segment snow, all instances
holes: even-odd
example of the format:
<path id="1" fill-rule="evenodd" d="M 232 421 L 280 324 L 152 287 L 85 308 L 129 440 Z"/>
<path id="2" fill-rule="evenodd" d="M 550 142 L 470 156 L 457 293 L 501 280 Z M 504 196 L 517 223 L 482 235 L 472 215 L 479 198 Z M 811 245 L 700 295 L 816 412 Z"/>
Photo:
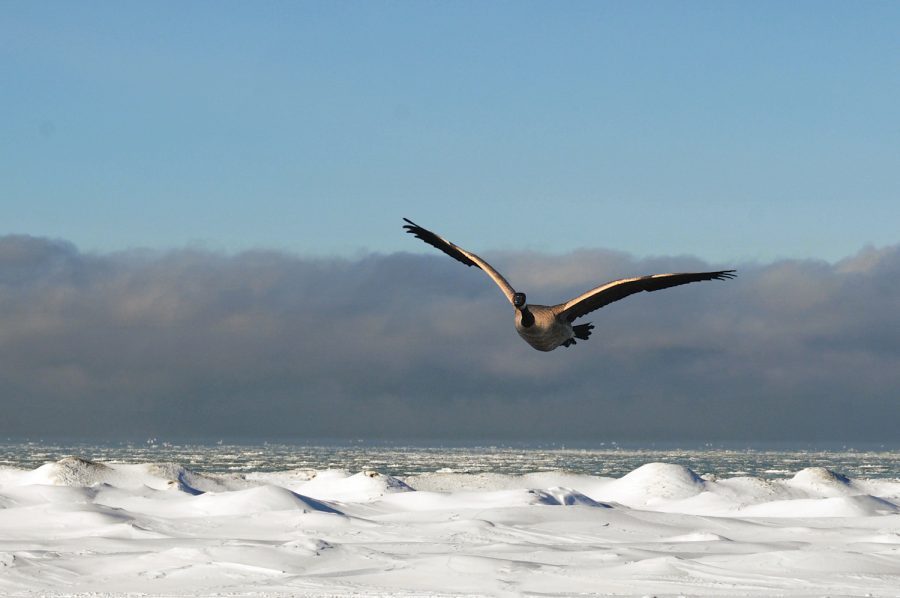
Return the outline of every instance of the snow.
<path id="1" fill-rule="evenodd" d="M 681 465 L 650 462 L 617 479 L 551 471 L 526 475 L 438 472 L 398 478 L 374 471 L 312 470 L 205 475 L 172 463 L 148 464 L 99 463 L 71 456 L 28 471 L 0 467 L 0 596 L 139 594 L 143 596 L 243 595 L 262 596 L 613 596 L 900 596 L 900 480 L 853 479 L 820 467 L 804 469 L 787 478 L 701 476 Z"/>

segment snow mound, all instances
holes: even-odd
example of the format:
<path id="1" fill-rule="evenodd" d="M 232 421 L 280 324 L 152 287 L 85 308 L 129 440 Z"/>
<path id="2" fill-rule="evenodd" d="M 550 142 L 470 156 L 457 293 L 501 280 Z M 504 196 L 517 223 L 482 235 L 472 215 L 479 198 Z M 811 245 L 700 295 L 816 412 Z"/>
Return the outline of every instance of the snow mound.
<path id="1" fill-rule="evenodd" d="M 548 489 L 518 489 L 483 491 L 460 491 L 451 493 L 426 491 L 399 493 L 382 497 L 378 505 L 405 509 L 411 511 L 426 511 L 448 509 L 472 509 L 476 510 L 516 508 L 542 505 L 553 506 L 582 506 L 607 508 L 611 506 L 596 501 L 577 491 L 567 488 L 556 487 Z"/>
<path id="2" fill-rule="evenodd" d="M 823 467 L 809 467 L 798 472 L 786 483 L 790 487 L 807 492 L 812 497 L 829 497 L 844 496 L 861 493 L 854 488 L 852 480 L 841 474 Z"/>
<path id="3" fill-rule="evenodd" d="M 346 502 L 368 502 L 390 494 L 413 491 L 413 489 L 400 479 L 374 471 L 365 471 L 351 475 L 345 472 L 331 470 L 322 475 L 317 475 L 308 481 L 290 485 L 291 489 L 304 495 L 323 500 Z"/>
<path id="4" fill-rule="evenodd" d="M 76 456 L 69 456 L 52 463 L 48 463 L 31 472 L 16 477 L 16 485 L 27 485 L 38 484 L 75 487 L 90 487 L 103 484 L 119 488 L 133 489 L 145 486 L 158 490 L 175 489 L 191 494 L 198 494 L 210 491 L 216 492 L 246 488 L 248 483 L 237 480 L 226 480 L 194 472 L 180 465 L 173 463 L 122 464 L 110 463 L 102 463 Z"/>
<path id="5" fill-rule="evenodd" d="M 470 491 L 485 491 L 519 489 L 558 487 L 576 488 L 587 495 L 596 487 L 611 482 L 612 478 L 603 478 L 582 474 L 577 474 L 560 471 L 537 472 L 518 475 L 488 472 L 474 473 L 459 473 L 438 471 L 407 476 L 402 480 L 416 490 L 443 492 Z"/>
<path id="6" fill-rule="evenodd" d="M 48 463 L 36 469 L 29 475 L 24 477 L 23 481 L 27 484 L 42 484 L 78 487 L 86 487 L 104 483 L 109 483 L 117 477 L 113 469 L 104 464 L 75 456 L 69 456 L 52 463 Z"/>
<path id="7" fill-rule="evenodd" d="M 438 471 L 418 474 L 406 477 L 404 481 L 414 489 L 418 491 L 448 492 L 467 491 L 488 491 L 529 487 L 526 483 L 522 482 L 521 476 L 489 472 L 475 473 L 463 473 Z"/>
<path id="8" fill-rule="evenodd" d="M 242 475 L 243 479 L 251 483 L 259 483 L 270 484 L 290 488 L 300 485 L 320 476 L 326 476 L 330 473 L 338 472 L 339 477 L 346 477 L 347 473 L 343 470 L 318 470 L 306 468 L 278 471 L 254 472 L 248 472 Z"/>
<path id="9" fill-rule="evenodd" d="M 166 487 L 173 488 L 192 494 L 199 494 L 205 492 L 219 492 L 237 489 L 247 486 L 234 481 L 229 483 L 222 479 L 195 472 L 181 465 L 174 463 L 156 463 L 146 465 L 148 475 L 166 480 Z"/>
<path id="10" fill-rule="evenodd" d="M 884 499 L 868 495 L 849 496 L 811 499 L 782 500 L 748 506 L 740 511 L 742 516 L 758 517 L 789 518 L 845 518 L 897 514 L 900 510 L 897 505 Z"/>
<path id="11" fill-rule="evenodd" d="M 578 491 L 563 487 L 553 487 L 538 492 L 545 498 L 544 504 L 568 506 L 587 506 L 594 507 L 611 508 L 610 505 L 596 501 Z"/>
<path id="12" fill-rule="evenodd" d="M 401 492 L 410 491 L 413 489 L 400 479 L 392 476 L 382 474 L 376 471 L 365 471 L 354 475 L 350 478 L 367 478 L 376 481 L 377 485 L 382 488 L 387 492 Z"/>
<path id="13" fill-rule="evenodd" d="M 695 496 L 705 491 L 707 482 L 689 468 L 680 465 L 663 463 L 648 463 L 632 471 L 621 478 L 603 486 L 600 490 L 602 500 L 612 500 L 628 505 L 650 505 L 666 501 L 685 499 Z"/>
<path id="14" fill-rule="evenodd" d="M 207 493 L 193 498 L 189 504 L 191 515 L 201 514 L 211 516 L 226 516 L 243 515 L 276 511 L 299 510 L 303 512 L 319 512 L 335 514 L 341 514 L 336 509 L 320 501 L 300 495 L 284 488 L 267 485 L 240 490 L 217 493 Z"/>
<path id="15" fill-rule="evenodd" d="M 775 481 L 745 476 L 740 476 L 707 483 L 707 488 L 720 495 L 729 498 L 736 504 L 742 504 L 762 502 L 773 500 L 790 498 L 792 493 L 786 488 L 781 481 Z"/>

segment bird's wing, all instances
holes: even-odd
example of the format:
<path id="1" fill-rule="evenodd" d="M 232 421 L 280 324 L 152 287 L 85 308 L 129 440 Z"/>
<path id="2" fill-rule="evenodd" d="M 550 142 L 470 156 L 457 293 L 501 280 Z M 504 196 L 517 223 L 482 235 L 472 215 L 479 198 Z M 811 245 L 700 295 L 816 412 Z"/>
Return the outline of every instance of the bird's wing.
<path id="1" fill-rule="evenodd" d="M 408 224 L 403 226 L 404 229 L 426 243 L 440 250 L 455 259 L 468 266 L 476 266 L 485 272 L 500 288 L 506 296 L 508 300 L 512 303 L 515 291 L 507 281 L 489 264 L 478 256 L 459 247 L 451 242 L 403 217 Z"/>
<path id="2" fill-rule="evenodd" d="M 557 306 L 557 313 L 561 314 L 570 322 L 588 313 L 633 294 L 643 291 L 650 292 L 699 281 L 714 280 L 724 280 L 736 277 L 735 270 L 724 270 L 711 272 L 689 273 L 677 273 L 661 274 L 616 280 L 597 287 L 563 304 Z"/>

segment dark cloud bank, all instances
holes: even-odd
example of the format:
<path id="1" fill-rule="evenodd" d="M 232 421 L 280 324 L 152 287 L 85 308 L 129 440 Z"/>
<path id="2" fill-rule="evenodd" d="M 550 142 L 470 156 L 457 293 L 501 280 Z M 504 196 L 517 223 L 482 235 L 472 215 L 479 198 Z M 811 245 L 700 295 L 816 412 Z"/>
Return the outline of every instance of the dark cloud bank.
<path id="1" fill-rule="evenodd" d="M 812 261 L 785 261 L 764 265 L 737 264 L 741 277 L 634 296 L 591 314 L 596 329 L 591 341 L 545 354 L 530 349 L 514 332 L 511 308 L 484 274 L 439 255 L 393 254 L 350 260 L 309 259 L 283 253 L 257 252 L 225 255 L 190 249 L 161 253 L 86 254 L 65 243 L 23 236 L 0 237 L 0 436 L 68 438 L 216 437 L 576 440 L 769 441 L 897 440 L 900 412 L 900 246 L 864 251 L 835 265 Z M 535 303 L 556 303 L 606 280 L 635 274 L 727 267 L 687 258 L 638 259 L 612 251 L 591 250 L 560 256 L 519 253 L 487 255 Z"/>

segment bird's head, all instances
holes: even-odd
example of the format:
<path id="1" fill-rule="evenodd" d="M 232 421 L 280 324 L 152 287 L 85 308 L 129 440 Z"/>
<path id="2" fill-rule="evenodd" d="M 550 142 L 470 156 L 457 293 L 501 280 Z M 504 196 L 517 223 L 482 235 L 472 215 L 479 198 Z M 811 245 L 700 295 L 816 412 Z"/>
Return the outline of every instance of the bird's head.
<path id="1" fill-rule="evenodd" d="M 520 309 L 526 306 L 526 295 L 520 292 L 516 292 L 513 296 L 513 304 L 515 307 Z"/>

